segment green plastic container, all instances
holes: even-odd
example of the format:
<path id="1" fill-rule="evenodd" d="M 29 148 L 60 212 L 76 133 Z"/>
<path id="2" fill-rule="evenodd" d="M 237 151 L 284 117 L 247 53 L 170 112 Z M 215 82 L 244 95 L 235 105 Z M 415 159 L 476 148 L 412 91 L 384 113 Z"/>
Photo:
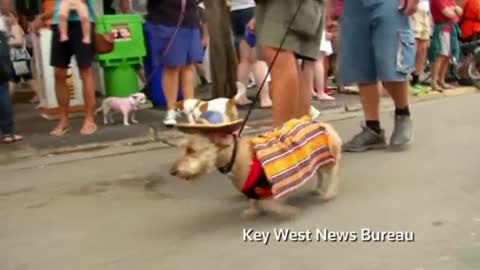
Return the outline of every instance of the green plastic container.
<path id="1" fill-rule="evenodd" d="M 126 97 L 139 91 L 136 66 L 143 64 L 143 59 L 146 55 L 143 27 L 143 17 L 139 15 L 106 15 L 97 17 L 96 26 L 96 31 L 100 33 L 113 32 L 116 34 L 115 45 L 114 50 L 108 54 L 97 55 L 97 59 L 104 69 L 104 77 L 107 96 Z"/>

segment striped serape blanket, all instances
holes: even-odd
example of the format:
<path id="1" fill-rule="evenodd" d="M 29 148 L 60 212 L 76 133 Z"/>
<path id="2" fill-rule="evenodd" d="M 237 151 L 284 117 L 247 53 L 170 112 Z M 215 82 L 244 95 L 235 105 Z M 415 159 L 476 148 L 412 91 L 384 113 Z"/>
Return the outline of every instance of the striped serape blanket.
<path id="1" fill-rule="evenodd" d="M 261 163 L 266 177 L 270 182 L 272 195 L 276 198 L 280 197 L 303 185 L 315 175 L 318 168 L 329 163 L 335 163 L 335 157 L 331 150 L 331 144 L 329 135 L 324 127 L 320 122 L 313 120 L 310 117 L 306 116 L 299 119 L 294 119 L 284 124 L 282 128 L 271 131 L 266 133 L 261 136 L 253 138 L 251 142 L 257 158 Z"/>

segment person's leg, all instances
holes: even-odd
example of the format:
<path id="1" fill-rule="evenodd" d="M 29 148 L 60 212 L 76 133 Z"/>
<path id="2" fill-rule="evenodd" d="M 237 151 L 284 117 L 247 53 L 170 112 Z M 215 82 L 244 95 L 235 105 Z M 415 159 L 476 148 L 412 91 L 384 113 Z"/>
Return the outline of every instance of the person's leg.
<path id="1" fill-rule="evenodd" d="M 379 114 L 380 90 L 378 86 L 378 68 L 376 65 L 374 49 L 372 45 L 373 37 L 372 28 L 370 25 L 370 9 L 364 6 L 362 1 L 347 1 L 344 5 L 344 10 L 340 33 L 339 74 L 340 83 L 347 85 L 354 84 L 358 84 L 359 88 L 360 99 L 365 119 L 365 125 L 360 132 L 355 135 L 352 139 L 345 143 L 343 150 L 349 152 L 361 152 L 373 149 L 386 148 L 386 142 L 384 132 L 381 128 Z"/>
<path id="2" fill-rule="evenodd" d="M 194 97 L 194 71 L 193 73 L 194 65 L 192 64 L 187 64 L 181 68 L 180 71 L 180 79 L 184 98 L 187 99 L 193 99 Z"/>
<path id="3" fill-rule="evenodd" d="M 249 75 L 251 67 L 249 60 L 250 54 L 251 49 L 245 40 L 241 39 L 239 43 L 239 57 L 240 61 L 237 68 L 237 79 L 244 87 L 238 90 L 236 98 L 238 105 L 244 105 L 252 103 L 247 97 L 246 88 L 248 84 L 249 80 Z"/>
<path id="4" fill-rule="evenodd" d="M 373 32 L 372 41 L 374 49 L 376 66 L 379 80 L 383 82 L 395 104 L 395 121 L 394 130 L 390 139 L 390 146 L 396 150 L 402 150 L 413 142 L 413 126 L 408 105 L 408 101 L 409 83 L 408 78 L 409 74 L 415 70 L 415 57 L 416 51 L 414 34 L 410 22 L 410 18 L 402 13 L 398 12 L 398 5 L 390 1 L 385 1 L 378 9 L 375 13 L 380 13 L 379 23 Z"/>
<path id="5" fill-rule="evenodd" d="M 14 112 L 10 94 L 9 90 L 9 86 L 8 82 L 1 82 L 0 85 L 0 134 L 2 142 L 11 142 L 22 139 L 22 137 L 18 135 L 15 135 L 14 124 Z"/>
<path id="6" fill-rule="evenodd" d="M 439 80 L 438 82 L 440 87 L 447 89 L 453 88 L 452 86 L 447 83 L 446 82 L 446 78 L 448 71 L 450 63 L 450 58 L 448 57 L 443 56 L 442 58 L 443 58 L 442 64 L 440 67 L 439 76 Z"/>
<path id="7" fill-rule="evenodd" d="M 300 118 L 306 115 L 310 115 L 311 109 L 310 111 L 312 99 L 311 91 L 309 87 L 309 83 L 305 80 L 305 75 L 298 61 L 296 61 L 296 66 L 299 82 L 297 88 L 296 99 L 297 101 L 294 116 L 292 116 L 296 118 Z"/>
<path id="8" fill-rule="evenodd" d="M 256 54 L 256 50 L 254 48 L 250 48 L 249 55 L 249 62 L 252 69 L 255 80 L 258 82 L 258 87 L 260 87 L 263 81 L 267 78 L 268 74 L 268 68 L 267 64 L 263 61 L 259 61 Z M 268 80 L 266 80 L 260 93 L 260 108 L 270 108 L 272 105 L 272 101 L 270 97 L 270 89 Z"/>
<path id="9" fill-rule="evenodd" d="M 195 66 L 195 70 L 201 82 L 201 85 L 205 85 L 209 83 L 208 82 L 206 78 L 206 74 L 204 64 L 202 63 L 197 63 L 193 66 Z"/>
<path id="10" fill-rule="evenodd" d="M 60 11 L 58 27 L 60 32 L 60 41 L 63 42 L 68 40 L 69 39 L 68 28 L 68 19 L 70 11 L 71 4 L 71 0 L 62 0 L 60 6 Z"/>
<path id="11" fill-rule="evenodd" d="M 18 87 L 18 85 L 20 81 L 16 82 L 17 81 L 12 81 L 8 83 L 9 87 L 9 94 L 11 98 L 13 98 L 15 94 L 16 90 Z"/>
<path id="12" fill-rule="evenodd" d="M 83 25 L 79 22 L 74 23 L 70 23 L 69 28 L 70 37 L 73 48 L 73 50 L 80 73 L 83 89 L 83 93 L 85 105 L 85 113 L 84 122 L 80 132 L 83 135 L 91 135 L 97 131 L 97 124 L 96 126 L 94 115 L 96 107 L 95 92 L 95 82 L 94 73 L 92 65 L 94 60 L 94 44 L 90 43 L 90 44 L 84 42 Z M 94 38 L 95 33 L 94 28 L 90 28 L 90 41 Z"/>
<path id="13" fill-rule="evenodd" d="M 166 100 L 167 111 L 175 110 L 175 106 L 177 99 L 178 93 L 181 67 L 165 67 L 163 71 L 163 85 L 164 93 Z"/>
<path id="14" fill-rule="evenodd" d="M 272 67 L 271 71 L 272 81 L 271 85 L 272 89 L 272 109 L 273 127 L 279 127 L 289 120 L 295 117 L 296 104 L 298 104 L 298 96 L 300 80 L 304 78 L 299 77 L 298 72 L 291 72 L 293 71 L 297 71 L 297 60 L 293 53 L 288 51 L 282 50 L 279 53 L 275 63 Z M 264 46 L 263 49 L 263 54 L 267 62 L 270 66 L 278 49 Z"/>
<path id="15" fill-rule="evenodd" d="M 325 53 L 321 51 L 319 59 L 314 63 L 315 72 L 314 81 L 314 85 L 316 92 L 316 94 L 319 100 L 334 100 L 334 98 L 325 93 L 326 83 L 326 77 L 328 73 L 325 70 Z"/>
<path id="16" fill-rule="evenodd" d="M 94 72 L 92 66 L 86 67 L 79 67 L 83 88 L 83 94 L 85 102 L 85 114 L 84 123 L 80 133 L 87 135 L 93 134 L 96 130 L 96 125 L 94 116 L 96 108 L 95 91 Z"/>
<path id="17" fill-rule="evenodd" d="M 432 70 L 432 75 L 431 84 L 432 90 L 437 91 L 443 91 L 443 87 L 442 89 L 439 84 L 440 76 L 440 72 L 442 68 L 445 57 L 441 55 L 438 55 L 434 63 Z"/>
<path id="18" fill-rule="evenodd" d="M 59 27 L 52 27 L 51 58 L 50 63 L 54 68 L 55 86 L 56 96 L 59 109 L 59 120 L 57 126 L 49 133 L 53 136 L 62 136 L 71 129 L 68 115 L 68 111 L 70 96 L 66 88 L 67 70 L 70 63 L 70 60 L 73 54 L 73 44 L 71 39 L 65 41 L 61 41 L 61 35 Z"/>
<path id="19" fill-rule="evenodd" d="M 305 80 L 307 84 L 307 88 L 311 91 L 312 98 L 317 98 L 317 94 L 315 90 L 315 75 L 314 75 L 316 71 L 315 69 L 315 65 L 316 61 L 308 60 L 303 60 L 302 67 Z"/>
<path id="20" fill-rule="evenodd" d="M 78 1 L 77 6 L 77 12 L 81 22 L 82 29 L 82 33 L 83 39 L 82 37 L 82 42 L 86 44 L 90 44 L 91 42 L 91 23 L 87 4 L 86 3 L 82 1 Z"/>

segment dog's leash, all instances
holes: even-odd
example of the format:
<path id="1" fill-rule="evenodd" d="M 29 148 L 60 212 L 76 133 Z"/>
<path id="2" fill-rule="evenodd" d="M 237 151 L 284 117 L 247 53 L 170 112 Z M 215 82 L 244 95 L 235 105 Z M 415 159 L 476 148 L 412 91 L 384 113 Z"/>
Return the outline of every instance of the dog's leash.
<path id="1" fill-rule="evenodd" d="M 163 52 L 159 53 L 158 58 L 159 59 L 165 57 L 170 50 L 173 45 L 174 42 L 183 22 L 185 16 L 187 3 L 186 0 L 181 0 L 181 11 L 179 19 L 175 29 L 167 45 L 163 51 Z M 155 75 L 160 68 L 164 67 L 158 63 L 160 63 L 160 61 L 158 61 L 157 66 L 151 71 L 149 75 L 146 79 L 143 87 L 140 91 L 140 92 L 144 92 Z"/>

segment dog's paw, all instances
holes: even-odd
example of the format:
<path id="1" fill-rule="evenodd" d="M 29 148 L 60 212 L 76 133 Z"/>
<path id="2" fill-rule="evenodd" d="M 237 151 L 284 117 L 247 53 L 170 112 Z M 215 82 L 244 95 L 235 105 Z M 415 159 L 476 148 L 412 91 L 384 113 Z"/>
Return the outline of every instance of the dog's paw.
<path id="1" fill-rule="evenodd" d="M 336 198 L 337 196 L 337 192 L 328 192 L 326 193 L 322 191 L 318 190 L 316 192 L 320 198 L 321 200 L 326 201 L 330 201 Z"/>
<path id="2" fill-rule="evenodd" d="M 244 219 L 252 219 L 258 217 L 260 215 L 260 211 L 257 209 L 251 208 L 249 208 L 242 211 L 241 216 Z"/>

